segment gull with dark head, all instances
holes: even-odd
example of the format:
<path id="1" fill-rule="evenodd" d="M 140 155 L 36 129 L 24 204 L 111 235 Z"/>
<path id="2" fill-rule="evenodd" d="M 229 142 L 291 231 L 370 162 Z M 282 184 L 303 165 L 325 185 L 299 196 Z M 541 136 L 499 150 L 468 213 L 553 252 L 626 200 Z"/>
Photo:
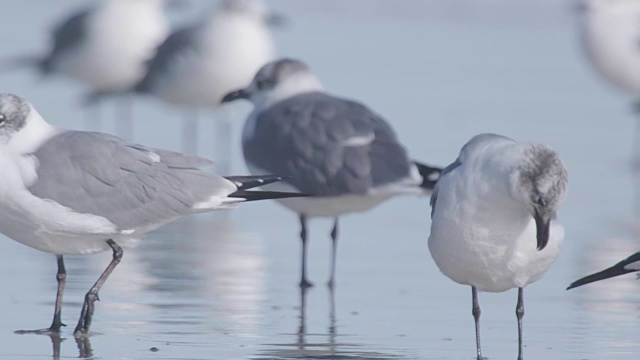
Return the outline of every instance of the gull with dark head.
<path id="1" fill-rule="evenodd" d="M 223 98 L 225 102 L 246 98 L 256 106 L 245 123 L 242 142 L 245 160 L 251 173 L 258 174 L 277 172 L 291 177 L 280 184 L 288 189 L 293 189 L 314 195 L 301 201 L 279 201 L 285 206 L 299 214 L 301 226 L 302 254 L 302 269 L 300 285 L 305 288 L 311 285 L 306 276 L 307 217 L 334 217 L 335 221 L 331 236 L 333 241 L 330 286 L 334 285 L 336 249 L 339 216 L 350 213 L 365 211 L 394 196 L 404 194 L 429 194 L 439 177 L 440 169 L 413 161 L 391 127 L 384 119 L 364 105 L 357 102 L 333 96 L 326 92 L 319 80 L 303 62 L 291 59 L 280 59 L 262 67 L 248 87 L 230 93 Z"/>
<path id="2" fill-rule="evenodd" d="M 168 36 L 170 28 L 164 12 L 169 0 L 102 0 L 93 5 L 76 12 L 60 23 L 52 32 L 52 43 L 49 52 L 42 56 L 26 56 L 11 61 L 17 64 L 32 64 L 44 75 L 58 74 L 82 83 L 94 94 L 113 93 L 127 90 L 141 80 L 147 72 L 147 61 L 153 57 L 159 44 Z M 129 136 L 131 132 L 130 106 L 128 99 L 123 99 L 123 113 L 118 120 L 119 131 Z"/>
<path id="3" fill-rule="evenodd" d="M 175 32 L 159 47 L 156 55 L 149 63 L 149 70 L 145 77 L 135 86 L 134 92 L 151 95 L 170 104 L 193 110 L 191 113 L 203 108 L 220 110 L 222 97 L 230 91 L 248 85 L 260 67 L 275 57 L 275 45 L 269 28 L 281 22 L 282 17 L 270 10 L 262 0 L 226 0 L 221 2 L 219 8 L 200 21 Z M 218 132 L 216 139 L 216 152 L 225 153 L 229 151 L 230 124 L 227 119 L 217 120 Z M 189 116 L 184 125 L 184 146 L 189 146 L 188 152 L 197 152 L 197 133 L 196 118 Z M 220 161 L 229 154 L 216 154 L 216 159 Z"/>
<path id="4" fill-rule="evenodd" d="M 63 325 L 61 319 L 61 305 L 66 276 L 63 256 L 113 251 L 113 260 L 86 295 L 80 318 L 74 332 L 77 337 L 88 334 L 99 290 L 122 258 L 124 246 L 136 244 L 145 233 L 187 215 L 231 207 L 238 202 L 300 195 L 297 194 L 246 190 L 282 179 L 276 176 L 222 177 L 199 169 L 212 163 L 208 160 L 128 143 L 116 137 L 100 133 L 64 130 L 51 125 L 44 120 L 28 101 L 12 94 L 0 94 L 0 206 L 0 232 L 12 239 L 36 249 L 56 255 L 58 267 L 57 279 L 58 287 L 53 322 L 48 329 L 20 332 L 57 333 Z"/>
<path id="5" fill-rule="evenodd" d="M 444 169 L 431 197 L 432 213 L 431 232 L 428 243 L 431 254 L 438 267 L 448 277 L 459 284 L 472 286 L 472 311 L 476 327 L 477 359 L 481 360 L 480 331 L 479 325 L 480 311 L 476 291 L 502 292 L 515 288 L 519 289 L 516 310 L 519 334 L 519 359 L 523 359 L 522 346 L 523 290 L 527 285 L 540 279 L 558 257 L 564 238 L 564 228 L 556 221 L 556 211 L 564 200 L 567 184 L 567 172 L 555 151 L 544 145 L 519 143 L 509 138 L 492 134 L 483 134 L 474 137 L 463 147 L 457 159 Z"/>

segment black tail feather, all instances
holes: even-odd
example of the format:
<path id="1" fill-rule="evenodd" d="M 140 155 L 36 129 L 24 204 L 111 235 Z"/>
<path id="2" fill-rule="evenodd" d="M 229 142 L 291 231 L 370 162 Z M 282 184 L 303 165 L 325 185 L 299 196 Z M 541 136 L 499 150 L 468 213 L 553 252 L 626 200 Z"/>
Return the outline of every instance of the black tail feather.
<path id="1" fill-rule="evenodd" d="M 246 190 L 257 187 L 266 185 L 286 179 L 285 177 L 273 175 L 262 175 L 260 176 L 226 176 L 225 178 L 230 181 L 231 181 L 237 186 L 239 190 Z"/>
<path id="2" fill-rule="evenodd" d="M 433 190 L 437 181 L 439 178 L 443 168 L 433 167 L 414 161 L 414 163 L 417 167 L 419 172 L 423 179 L 422 184 L 421 182 L 420 187 L 429 190 Z"/>
<path id="3" fill-rule="evenodd" d="M 611 267 L 596 273 L 587 276 L 575 281 L 568 286 L 567 290 L 597 281 L 606 279 L 614 277 L 632 272 L 637 272 L 636 268 L 626 268 L 626 266 L 636 262 L 640 262 L 640 251 L 623 260 Z"/>
<path id="4" fill-rule="evenodd" d="M 282 192 L 272 191 L 251 191 L 239 190 L 229 195 L 229 197 L 238 198 L 242 198 L 248 201 L 266 200 L 273 199 L 277 199 L 299 197 L 305 197 L 310 196 L 309 194 L 299 193 Z"/>

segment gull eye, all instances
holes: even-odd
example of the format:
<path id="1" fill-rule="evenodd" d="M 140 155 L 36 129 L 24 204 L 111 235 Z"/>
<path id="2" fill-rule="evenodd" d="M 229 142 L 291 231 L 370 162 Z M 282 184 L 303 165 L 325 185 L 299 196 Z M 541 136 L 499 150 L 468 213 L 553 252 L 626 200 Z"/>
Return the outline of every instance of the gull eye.
<path id="1" fill-rule="evenodd" d="M 257 82 L 257 85 L 258 89 L 263 90 L 269 89 L 273 87 L 274 86 L 274 82 L 272 80 L 265 78 L 261 79 L 260 78 Z"/>
<path id="2" fill-rule="evenodd" d="M 3 126 L 5 124 L 6 120 L 6 116 L 2 114 L 0 114 L 0 126 Z"/>

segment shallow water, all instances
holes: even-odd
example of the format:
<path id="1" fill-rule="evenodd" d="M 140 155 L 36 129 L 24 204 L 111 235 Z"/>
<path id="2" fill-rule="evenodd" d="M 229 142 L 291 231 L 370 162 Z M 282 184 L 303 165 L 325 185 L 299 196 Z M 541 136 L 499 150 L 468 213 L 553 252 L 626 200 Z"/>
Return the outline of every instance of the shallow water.
<path id="1" fill-rule="evenodd" d="M 390 120 L 415 158 L 442 165 L 452 162 L 463 143 L 478 132 L 496 132 L 526 141 L 540 141 L 557 149 L 570 172 L 570 194 L 559 214 L 568 234 L 561 257 L 545 277 L 525 290 L 525 356 L 530 359 L 637 359 L 640 352 L 640 284 L 632 274 L 567 292 L 563 288 L 579 277 L 611 265 L 640 249 L 637 184 L 630 170 L 629 153 L 635 123 L 627 99 L 598 79 L 581 54 L 571 2 L 543 1 L 534 2 L 493 0 L 480 4 L 470 0 L 406 1 L 401 9 L 392 1 L 308 1 L 279 0 L 271 3 L 292 17 L 292 26 L 276 35 L 282 54 L 306 59 L 331 91 L 366 102 Z M 67 258 L 68 284 L 62 313 L 67 326 L 60 339 L 31 335 L 16 335 L 12 331 L 49 325 L 55 290 L 55 258 L 9 240 L 0 241 L 0 309 L 0 359 L 66 358 L 127 359 L 255 359 L 288 358 L 341 359 L 473 359 L 475 352 L 470 290 L 441 276 L 428 254 L 429 198 L 394 198 L 372 212 L 344 217 L 341 223 L 337 285 L 333 294 L 324 285 L 329 273 L 330 221 L 311 221 L 310 277 L 317 285 L 302 295 L 296 286 L 300 262 L 297 217 L 274 203 L 247 204 L 231 212 L 202 215 L 180 221 L 149 235 L 137 249 L 125 249 L 124 260 L 103 288 L 92 328 L 96 335 L 80 343 L 71 336 L 84 294 L 110 260 L 110 254 Z M 19 1 L 4 9 L 0 35 L 4 55 L 41 50 L 46 44 L 45 29 L 82 0 L 53 5 L 41 0 Z M 87 112 L 76 105 L 80 88 L 61 79 L 41 82 L 27 71 L 0 75 L 4 90 L 27 96 L 48 120 L 64 127 L 83 128 Z M 516 291 L 499 294 L 481 294 L 483 351 L 491 359 L 515 358 L 517 349 Z M 147 98 L 136 102 L 135 140 L 148 145 L 179 149 L 179 112 Z M 213 145 L 204 139 L 213 126 L 202 116 L 202 155 L 212 156 Z M 111 101 L 104 105 L 103 129 L 113 129 Z M 246 173 L 237 146 L 232 157 L 235 173 Z M 235 134 L 248 107 L 243 104 L 235 109 Z"/>

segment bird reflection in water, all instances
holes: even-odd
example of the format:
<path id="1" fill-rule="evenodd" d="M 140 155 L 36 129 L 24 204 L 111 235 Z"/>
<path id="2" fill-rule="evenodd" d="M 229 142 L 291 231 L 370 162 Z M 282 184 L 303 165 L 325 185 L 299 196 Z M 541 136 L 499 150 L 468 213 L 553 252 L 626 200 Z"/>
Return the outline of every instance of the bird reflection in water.
<path id="1" fill-rule="evenodd" d="M 263 350 L 252 359 L 323 359 L 354 358 L 366 360 L 381 359 L 401 359 L 408 357 L 400 354 L 386 354 L 373 351 L 359 351 L 364 345 L 352 343 L 339 342 L 339 338 L 345 335 L 338 334 L 335 297 L 335 290 L 328 287 L 329 303 L 328 322 L 329 324 L 326 333 L 309 333 L 307 330 L 307 301 L 309 292 L 314 290 L 302 287 L 299 290 L 300 300 L 298 319 L 299 323 L 295 334 L 282 334 L 285 335 L 294 335 L 296 340 L 292 343 L 286 343 L 266 344 L 270 349 Z M 327 341 L 314 341 L 319 338 Z"/>
<path id="2" fill-rule="evenodd" d="M 85 336 L 83 337 L 75 337 L 75 341 L 78 349 L 78 358 L 84 359 L 93 358 L 93 352 L 90 340 L 90 337 Z M 51 338 L 52 346 L 52 359 L 57 360 L 61 359 L 61 345 L 66 339 L 58 333 L 52 333 L 47 335 Z"/>

